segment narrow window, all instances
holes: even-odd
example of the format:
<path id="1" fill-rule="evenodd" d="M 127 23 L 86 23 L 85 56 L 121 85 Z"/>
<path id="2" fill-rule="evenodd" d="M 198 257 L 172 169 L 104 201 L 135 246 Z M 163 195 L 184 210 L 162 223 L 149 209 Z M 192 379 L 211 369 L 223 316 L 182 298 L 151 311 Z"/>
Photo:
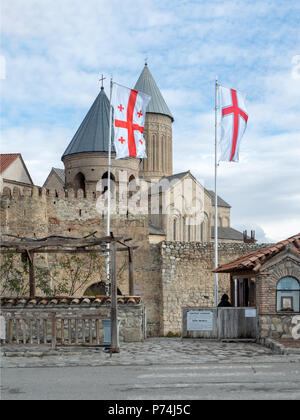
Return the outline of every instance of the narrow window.
<path id="1" fill-rule="evenodd" d="M 153 171 L 155 170 L 156 156 L 155 158 L 156 150 L 156 137 L 154 134 L 152 137 L 152 165 Z"/>
<path id="2" fill-rule="evenodd" d="M 85 176 L 80 172 L 75 176 L 74 181 L 74 190 L 77 191 L 79 190 L 77 189 L 82 189 L 85 196 Z"/>
<path id="3" fill-rule="evenodd" d="M 176 236 L 177 232 L 176 233 L 177 229 L 177 221 L 178 220 L 174 219 L 173 224 L 173 238 L 174 242 L 176 240 Z"/>

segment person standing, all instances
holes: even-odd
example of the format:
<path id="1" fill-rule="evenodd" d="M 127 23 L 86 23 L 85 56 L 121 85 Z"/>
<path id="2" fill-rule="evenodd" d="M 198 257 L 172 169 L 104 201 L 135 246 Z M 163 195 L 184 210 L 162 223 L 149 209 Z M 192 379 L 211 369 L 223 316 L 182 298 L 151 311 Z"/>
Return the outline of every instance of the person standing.
<path id="1" fill-rule="evenodd" d="M 231 303 L 229 301 L 229 296 L 227 294 L 223 294 L 223 295 L 219 304 L 218 303 L 218 307 L 232 307 Z"/>

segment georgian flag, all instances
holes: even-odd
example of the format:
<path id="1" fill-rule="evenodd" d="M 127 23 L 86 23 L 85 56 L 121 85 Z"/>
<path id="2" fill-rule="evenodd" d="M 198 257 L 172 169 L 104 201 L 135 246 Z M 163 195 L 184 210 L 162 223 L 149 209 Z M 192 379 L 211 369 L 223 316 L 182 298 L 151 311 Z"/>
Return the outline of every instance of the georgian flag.
<path id="1" fill-rule="evenodd" d="M 221 138 L 220 142 L 221 150 L 221 154 L 220 161 L 237 162 L 239 161 L 239 149 L 241 141 L 247 125 L 248 116 L 245 104 L 245 96 L 241 93 L 233 89 L 230 89 L 220 86 L 220 97 L 221 119 Z"/>
<path id="2" fill-rule="evenodd" d="M 141 92 L 118 85 L 114 83 L 112 97 L 112 105 L 114 109 L 114 142 L 116 153 L 116 159 L 131 157 L 142 158 L 147 158 L 145 140 L 143 136 L 146 112 L 146 109 L 151 97 Z"/>

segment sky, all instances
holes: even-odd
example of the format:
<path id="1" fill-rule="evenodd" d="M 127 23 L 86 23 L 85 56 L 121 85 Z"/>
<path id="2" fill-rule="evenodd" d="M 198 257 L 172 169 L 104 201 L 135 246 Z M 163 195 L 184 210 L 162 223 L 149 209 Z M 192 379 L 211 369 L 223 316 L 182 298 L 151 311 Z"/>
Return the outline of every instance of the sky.
<path id="1" fill-rule="evenodd" d="M 300 232 L 300 0 L 252 1 L 160 0 L 1 0 L 0 101 L 1 153 L 21 153 L 35 184 L 42 186 L 52 167 L 63 167 L 61 157 L 99 91 L 101 73 L 105 76 L 104 86 L 108 94 L 109 77 L 128 87 L 133 87 L 141 72 L 147 56 L 148 65 L 174 117 L 173 136 L 174 173 L 190 170 L 207 189 L 214 189 L 214 123 L 215 79 L 217 75 L 222 85 L 239 90 L 245 94 L 249 117 L 248 126 L 241 145 L 239 163 L 221 162 L 219 166 L 218 190 L 223 199 L 231 204 L 231 225 L 239 230 L 255 228 L 257 240 L 265 242 L 279 241 Z"/>

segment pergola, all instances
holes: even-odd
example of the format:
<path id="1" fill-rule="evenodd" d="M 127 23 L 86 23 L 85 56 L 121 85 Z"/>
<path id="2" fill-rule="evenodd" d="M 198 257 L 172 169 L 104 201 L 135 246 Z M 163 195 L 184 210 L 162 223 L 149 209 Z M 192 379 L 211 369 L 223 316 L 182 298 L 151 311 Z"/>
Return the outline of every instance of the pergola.
<path id="1" fill-rule="evenodd" d="M 82 238 L 67 237 L 54 235 L 41 238 L 28 238 L 5 234 L 1 236 L 0 247 L 0 254 L 10 254 L 12 250 L 27 257 L 29 268 L 29 278 L 30 298 L 36 297 L 36 290 L 34 272 L 34 260 L 35 254 L 49 253 L 69 253 L 73 254 L 86 253 L 100 253 L 105 254 L 109 253 L 110 257 L 110 271 L 111 293 L 111 352 L 119 352 L 117 336 L 117 281 L 116 277 L 117 257 L 117 252 L 128 252 L 129 270 L 129 294 L 134 296 L 133 250 L 139 248 L 126 243 L 132 238 L 114 237 L 112 232 L 110 236 L 98 237 L 94 235 L 98 232 L 94 232 Z M 1 239 L 5 236 L 13 239 L 5 241 Z"/>

